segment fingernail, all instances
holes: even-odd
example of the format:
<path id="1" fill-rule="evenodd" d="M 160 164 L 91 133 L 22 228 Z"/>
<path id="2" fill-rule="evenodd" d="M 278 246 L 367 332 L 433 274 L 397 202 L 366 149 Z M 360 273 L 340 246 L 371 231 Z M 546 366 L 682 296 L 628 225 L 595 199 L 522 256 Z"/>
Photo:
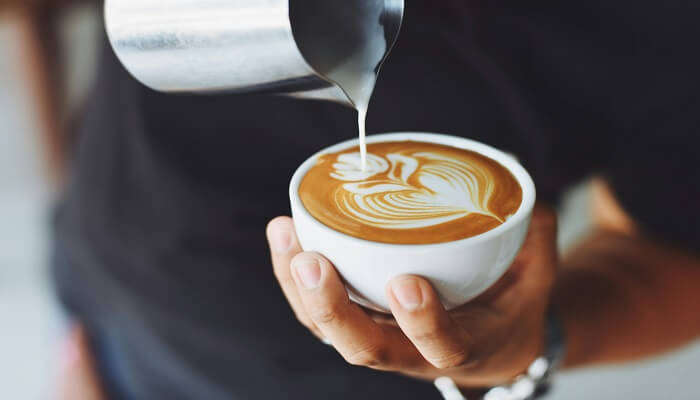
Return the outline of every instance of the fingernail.
<path id="1" fill-rule="evenodd" d="M 320 266 L 317 260 L 312 258 L 295 260 L 294 265 L 298 277 L 301 281 L 302 285 L 307 289 L 316 289 L 319 285 L 321 274 Z"/>
<path id="2" fill-rule="evenodd" d="M 290 249 L 292 245 L 292 237 L 291 232 L 284 230 L 280 229 L 275 231 L 271 233 L 270 238 L 270 245 L 273 252 L 278 253 L 287 253 Z"/>
<path id="3" fill-rule="evenodd" d="M 394 296 L 403 308 L 409 311 L 417 309 L 423 302 L 421 289 L 415 279 L 402 279 L 391 283 L 391 286 Z"/>

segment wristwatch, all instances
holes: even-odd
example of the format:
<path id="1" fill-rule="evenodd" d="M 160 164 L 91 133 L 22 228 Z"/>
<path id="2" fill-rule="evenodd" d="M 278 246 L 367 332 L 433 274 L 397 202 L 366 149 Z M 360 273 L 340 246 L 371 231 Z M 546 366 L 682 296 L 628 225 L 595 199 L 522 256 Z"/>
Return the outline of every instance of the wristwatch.
<path id="1" fill-rule="evenodd" d="M 551 379 L 553 374 L 559 367 L 566 353 L 565 336 L 562 322 L 558 316 L 557 312 L 550 307 L 546 320 L 545 343 L 544 354 L 533 362 L 524 374 L 516 378 L 512 384 L 494 387 L 487 391 L 483 396 L 483 400 L 533 400 L 545 396 L 551 387 Z M 443 377 L 436 380 L 435 385 L 446 400 L 471 400 L 464 397 L 451 379 Z"/>

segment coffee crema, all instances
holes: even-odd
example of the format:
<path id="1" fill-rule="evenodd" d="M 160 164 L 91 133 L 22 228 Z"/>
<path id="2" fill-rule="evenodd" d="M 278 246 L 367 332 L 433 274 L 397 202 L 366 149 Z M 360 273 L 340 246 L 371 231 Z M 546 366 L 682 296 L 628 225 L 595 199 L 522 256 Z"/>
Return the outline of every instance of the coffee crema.
<path id="1" fill-rule="evenodd" d="M 330 228 L 354 237 L 372 241 L 397 244 L 424 244 L 448 242 L 479 235 L 500 225 L 516 212 L 522 201 L 522 189 L 513 175 L 499 163 L 476 152 L 439 144 L 413 141 L 370 143 L 367 148 L 366 166 L 363 171 L 359 148 L 355 147 L 336 153 L 320 155 L 314 166 L 307 172 L 299 187 L 299 196 L 306 210 L 316 219 Z"/>

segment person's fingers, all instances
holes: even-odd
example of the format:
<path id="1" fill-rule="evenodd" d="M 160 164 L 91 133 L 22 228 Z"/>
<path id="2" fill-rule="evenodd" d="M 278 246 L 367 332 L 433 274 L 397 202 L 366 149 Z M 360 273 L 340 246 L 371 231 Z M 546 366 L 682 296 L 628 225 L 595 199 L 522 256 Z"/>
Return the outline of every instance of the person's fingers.
<path id="1" fill-rule="evenodd" d="M 517 256 L 511 269 L 530 287 L 537 289 L 552 284 L 556 270 L 558 254 L 557 247 L 557 217 L 553 210 L 545 206 L 537 204 L 533 211 L 530 227 L 521 251 Z"/>
<path id="2" fill-rule="evenodd" d="M 311 319 L 323 334 L 349 363 L 383 370 L 406 369 L 427 367 L 425 361 L 398 328 L 386 325 L 379 325 L 356 304 L 349 299 L 344 285 L 336 271 L 327 259 L 316 253 L 308 252 L 297 255 L 292 262 L 293 276 L 299 289 L 299 294 Z"/>
<path id="3" fill-rule="evenodd" d="M 523 303 L 523 299 L 528 298 L 527 293 L 536 295 L 546 292 L 553 283 L 558 263 L 557 242 L 557 221 L 556 214 L 548 207 L 539 204 L 534 207 L 531 223 L 522 247 L 506 273 L 486 291 L 463 307 L 479 304 L 487 304 L 491 306 L 502 304 L 507 309 L 513 309 L 512 302 Z"/>
<path id="4" fill-rule="evenodd" d="M 302 251 L 297 239 L 292 219 L 284 216 L 273 219 L 268 225 L 266 231 L 271 253 L 274 273 L 281 287 L 283 292 L 295 314 L 298 320 L 315 334 L 319 336 L 318 330 L 307 314 L 299 296 L 296 285 L 291 275 L 290 263 L 293 257 Z"/>
<path id="5" fill-rule="evenodd" d="M 470 336 L 458 325 L 451 318 L 443 306 L 429 282 L 422 278 L 411 275 L 398 277 L 389 282 L 386 291 L 393 315 L 401 329 L 427 361 L 435 367 L 441 369 L 451 368 L 464 365 L 469 359 Z"/>
<path id="6" fill-rule="evenodd" d="M 61 356 L 61 368 L 58 385 L 58 400 L 102 400 L 104 396 L 100 387 L 99 381 L 89 349 L 88 342 L 84 330 L 80 327 L 76 327 L 72 329 L 63 346 L 63 353 Z"/>

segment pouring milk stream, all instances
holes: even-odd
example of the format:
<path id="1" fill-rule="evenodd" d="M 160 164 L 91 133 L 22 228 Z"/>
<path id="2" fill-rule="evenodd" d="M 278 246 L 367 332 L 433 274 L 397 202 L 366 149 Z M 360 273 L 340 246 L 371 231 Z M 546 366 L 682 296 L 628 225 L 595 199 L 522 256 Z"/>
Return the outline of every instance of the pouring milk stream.
<path id="1" fill-rule="evenodd" d="M 351 102 L 358 114 L 358 127 L 362 170 L 366 169 L 366 117 L 369 104 L 375 85 L 380 67 L 388 52 L 389 48 L 393 43 L 387 42 L 386 27 L 382 21 L 386 6 L 384 1 L 353 2 L 353 1 L 306 0 L 305 6 L 322 13 L 327 16 L 322 24 L 317 21 L 313 24 L 303 23 L 305 18 L 309 18 L 309 13 L 292 17 L 297 19 L 301 23 L 293 30 L 301 51 L 317 71 L 340 88 Z"/>
<path id="2" fill-rule="evenodd" d="M 387 51 L 385 40 L 368 40 L 369 46 L 362 49 L 347 63 L 340 65 L 337 69 L 327 72 L 327 76 L 339 86 L 354 105 L 358 115 L 358 129 L 361 158 L 361 168 L 364 172 L 366 168 L 367 151 L 366 146 L 366 118 L 369 105 L 377 79 L 380 65 Z M 377 34 L 371 34 L 370 38 L 376 38 Z M 381 30 L 381 26 L 377 25 L 376 29 Z M 378 14 L 383 10 L 377 10 Z"/>

